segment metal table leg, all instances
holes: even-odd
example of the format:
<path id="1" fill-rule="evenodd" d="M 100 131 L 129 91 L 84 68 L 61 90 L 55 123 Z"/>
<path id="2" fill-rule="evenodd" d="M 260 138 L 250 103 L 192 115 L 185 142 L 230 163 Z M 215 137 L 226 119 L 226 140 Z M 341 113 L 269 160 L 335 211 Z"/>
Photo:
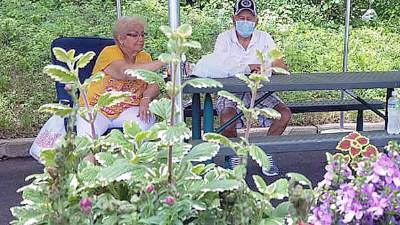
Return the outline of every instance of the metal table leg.
<path id="1" fill-rule="evenodd" d="M 387 88 L 386 97 L 385 112 L 385 130 L 387 129 L 388 117 L 388 101 L 392 94 L 392 92 L 395 90 L 392 88 Z"/>
<path id="2" fill-rule="evenodd" d="M 194 93 L 192 96 L 192 139 L 201 139 L 201 117 L 200 98 L 200 94 L 198 93 Z"/>
<path id="3" fill-rule="evenodd" d="M 213 132 L 214 128 L 213 127 L 214 120 L 213 109 L 213 105 L 212 101 L 211 94 L 207 93 L 205 96 L 204 105 L 204 118 L 203 122 L 204 130 L 205 133 L 212 132 Z"/>

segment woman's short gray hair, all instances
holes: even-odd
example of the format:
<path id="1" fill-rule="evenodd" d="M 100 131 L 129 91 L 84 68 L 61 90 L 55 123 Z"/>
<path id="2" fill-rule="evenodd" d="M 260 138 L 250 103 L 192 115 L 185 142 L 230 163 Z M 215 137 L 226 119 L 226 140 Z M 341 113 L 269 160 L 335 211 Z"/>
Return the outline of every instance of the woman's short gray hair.
<path id="1" fill-rule="evenodd" d="M 114 39 L 117 41 L 117 37 L 124 34 L 130 25 L 137 24 L 143 25 L 143 26 L 146 31 L 147 25 L 147 24 L 144 18 L 140 16 L 123 16 L 117 21 L 112 30 Z"/>

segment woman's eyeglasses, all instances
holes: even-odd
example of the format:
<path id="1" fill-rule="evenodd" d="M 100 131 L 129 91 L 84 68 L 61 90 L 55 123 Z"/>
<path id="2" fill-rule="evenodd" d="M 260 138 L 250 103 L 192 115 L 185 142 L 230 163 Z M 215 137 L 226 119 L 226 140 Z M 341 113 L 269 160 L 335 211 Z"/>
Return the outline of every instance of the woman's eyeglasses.
<path id="1" fill-rule="evenodd" d="M 146 33 L 126 33 L 126 35 L 132 37 L 133 38 L 137 38 L 142 37 L 143 39 L 146 35 Z"/>

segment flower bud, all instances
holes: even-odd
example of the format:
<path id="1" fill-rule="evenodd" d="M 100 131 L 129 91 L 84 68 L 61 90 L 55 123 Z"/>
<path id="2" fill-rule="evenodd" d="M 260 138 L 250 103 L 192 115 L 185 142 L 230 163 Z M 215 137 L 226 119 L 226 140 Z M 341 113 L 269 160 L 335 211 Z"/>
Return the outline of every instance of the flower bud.
<path id="1" fill-rule="evenodd" d="M 153 184 L 149 184 L 146 188 L 146 192 L 148 193 L 152 193 L 154 190 L 154 185 Z"/>
<path id="2" fill-rule="evenodd" d="M 176 201 L 174 197 L 170 196 L 167 196 L 164 200 L 165 203 L 169 205 L 173 205 L 175 202 Z"/>
<path id="3" fill-rule="evenodd" d="M 89 214 L 92 208 L 92 202 L 90 198 L 84 198 L 80 200 L 80 208 L 83 213 L 88 214 Z"/>

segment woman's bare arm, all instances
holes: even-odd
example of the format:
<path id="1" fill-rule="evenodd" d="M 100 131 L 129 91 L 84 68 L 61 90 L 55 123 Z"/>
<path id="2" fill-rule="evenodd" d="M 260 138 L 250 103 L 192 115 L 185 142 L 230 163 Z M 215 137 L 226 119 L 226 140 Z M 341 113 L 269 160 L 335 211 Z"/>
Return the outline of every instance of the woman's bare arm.
<path id="1" fill-rule="evenodd" d="M 122 60 L 116 60 L 104 69 L 104 73 L 108 74 L 115 79 L 122 80 L 135 80 L 135 78 L 125 74 L 126 69 L 143 69 L 152 71 L 156 71 L 160 69 L 164 64 L 164 63 L 158 60 L 146 63 L 128 63 Z"/>

